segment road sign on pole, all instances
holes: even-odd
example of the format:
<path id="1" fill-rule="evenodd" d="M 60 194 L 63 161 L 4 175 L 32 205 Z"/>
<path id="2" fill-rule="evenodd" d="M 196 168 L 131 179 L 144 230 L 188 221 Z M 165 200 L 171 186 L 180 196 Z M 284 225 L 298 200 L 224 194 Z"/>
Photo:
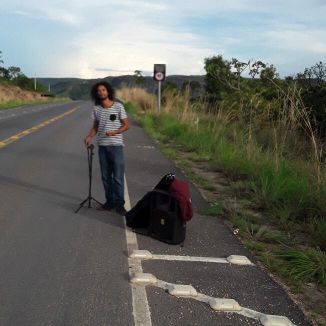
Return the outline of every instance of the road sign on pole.
<path id="1" fill-rule="evenodd" d="M 158 113 L 160 112 L 161 108 L 161 82 L 165 80 L 166 72 L 166 65 L 164 64 L 154 64 L 154 72 L 153 76 L 154 80 L 158 82 L 158 103 L 157 107 Z"/>
<path id="2" fill-rule="evenodd" d="M 161 109 L 161 83 L 163 82 L 159 81 L 158 82 L 158 113 L 160 113 Z"/>

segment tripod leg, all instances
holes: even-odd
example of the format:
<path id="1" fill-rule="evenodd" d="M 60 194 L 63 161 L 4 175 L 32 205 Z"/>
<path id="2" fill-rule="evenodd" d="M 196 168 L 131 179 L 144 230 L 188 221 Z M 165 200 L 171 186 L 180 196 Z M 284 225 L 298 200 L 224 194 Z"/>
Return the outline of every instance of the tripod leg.
<path id="1" fill-rule="evenodd" d="M 75 212 L 75 214 L 79 212 L 78 211 L 84 206 L 80 205 L 79 207 Z"/>
<path id="2" fill-rule="evenodd" d="M 80 208 L 84 206 L 84 203 L 88 200 L 90 199 L 88 198 L 86 198 L 82 203 L 81 201 L 79 208 L 74 212 L 77 213 L 80 209 Z"/>
<path id="3" fill-rule="evenodd" d="M 88 200 L 88 208 L 91 208 L 91 200 L 93 200 L 97 203 L 102 206 L 102 203 L 101 203 L 91 196 L 92 184 L 92 170 L 93 154 L 94 156 L 93 150 L 94 146 L 92 147 L 88 147 L 87 150 L 88 158 L 89 176 L 89 194 L 87 198 L 83 201 L 75 212 L 76 214 L 80 209 L 80 208 L 84 206 L 84 205 Z"/>
<path id="4" fill-rule="evenodd" d="M 97 203 L 102 206 L 103 204 L 98 201 L 93 197 L 90 198 L 95 201 Z"/>

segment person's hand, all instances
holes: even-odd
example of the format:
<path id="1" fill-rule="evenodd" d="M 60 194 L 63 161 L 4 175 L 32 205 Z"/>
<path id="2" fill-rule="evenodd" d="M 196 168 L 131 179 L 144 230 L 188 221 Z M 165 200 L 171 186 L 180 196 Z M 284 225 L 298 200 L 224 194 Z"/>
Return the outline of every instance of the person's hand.
<path id="1" fill-rule="evenodd" d="M 84 142 L 87 147 L 91 145 L 92 143 L 92 136 L 87 136 L 84 140 Z"/>
<path id="2" fill-rule="evenodd" d="M 108 137 L 113 136 L 115 136 L 117 133 L 113 131 L 110 131 L 106 132 L 106 134 Z"/>

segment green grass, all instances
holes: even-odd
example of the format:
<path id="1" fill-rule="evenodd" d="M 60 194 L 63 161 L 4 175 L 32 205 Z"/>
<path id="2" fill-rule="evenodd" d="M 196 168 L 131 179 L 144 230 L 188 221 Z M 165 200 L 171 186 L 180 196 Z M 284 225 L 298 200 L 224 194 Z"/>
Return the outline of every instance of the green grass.
<path id="1" fill-rule="evenodd" d="M 325 288 L 326 284 L 326 253 L 320 250 L 312 249 L 308 249 L 306 250 L 292 250 L 284 251 L 277 256 L 279 257 L 287 262 L 287 268 L 290 278 L 300 283 L 312 282 L 314 281 L 318 283 Z"/>
<path id="2" fill-rule="evenodd" d="M 283 159 L 276 168 L 270 153 L 264 153 L 258 148 L 253 148 L 253 154 L 248 158 L 247 150 L 243 146 L 239 147 L 223 136 L 223 125 L 219 130 L 219 137 L 213 134 L 212 127 L 205 121 L 199 124 L 198 132 L 194 131 L 190 126 L 182 123 L 169 114 L 154 115 L 147 114 L 141 118 L 141 123 L 150 135 L 164 142 L 172 142 L 182 147 L 184 151 L 194 152 L 196 160 L 209 161 L 213 169 L 222 170 L 233 180 L 248 178 L 247 192 L 258 206 L 265 209 L 275 216 L 280 215 L 280 221 L 292 218 L 299 219 L 315 216 L 317 212 L 326 214 L 326 205 L 320 190 L 312 179 L 309 171 L 302 170 L 295 164 Z M 288 216 L 284 219 L 286 210 Z"/>
<path id="3" fill-rule="evenodd" d="M 287 240 L 287 236 L 282 232 L 278 230 L 272 230 L 266 226 L 252 223 L 248 223 L 247 226 L 247 232 L 253 239 L 268 243 L 281 243 L 286 241 Z"/>
<path id="4" fill-rule="evenodd" d="M 124 102 L 124 106 L 126 110 L 126 111 L 134 116 L 138 113 L 140 109 L 139 108 L 135 103 L 127 102 L 125 104 Z"/>
<path id="5" fill-rule="evenodd" d="M 196 130 L 189 125 L 180 122 L 173 114 L 149 115 L 140 118 L 145 129 L 157 139 L 168 146 L 164 152 L 180 166 L 187 176 L 202 188 L 209 189 L 211 185 L 205 186 L 205 179 L 195 174 L 192 170 L 193 164 L 205 162 L 213 171 L 223 172 L 232 182 L 227 191 L 228 197 L 236 197 L 236 202 L 222 201 L 215 202 L 202 213 L 212 216 L 219 216 L 230 219 L 232 227 L 247 247 L 255 253 L 257 258 L 265 267 L 279 276 L 295 290 L 299 291 L 306 282 L 314 282 L 325 289 L 326 261 L 325 255 L 326 245 L 326 165 L 321 170 L 321 183 L 317 183 L 316 175 L 311 162 L 311 155 L 305 151 L 298 153 L 296 151 L 302 138 L 296 139 L 293 134 L 292 140 L 281 149 L 277 158 L 273 150 L 274 143 L 272 130 L 257 133 L 254 137 L 265 137 L 265 147 L 261 139 L 256 138 L 249 144 L 246 126 L 237 121 L 227 124 L 211 124 L 202 118 Z M 246 200 L 250 205 L 244 207 L 253 209 L 261 214 L 239 212 L 238 202 Z M 186 159 L 180 159 L 180 152 L 185 155 Z M 294 145 L 290 146 L 291 141 Z"/>
<path id="6" fill-rule="evenodd" d="M 211 204 L 210 207 L 206 208 L 202 213 L 206 215 L 213 216 L 218 216 L 223 213 L 224 209 L 224 204 L 221 202 L 215 202 Z"/>
<path id="7" fill-rule="evenodd" d="M 212 191 L 216 188 L 206 180 L 192 172 L 191 165 L 188 161 L 178 157 L 178 147 L 182 148 L 182 152 L 190 152 L 195 161 L 207 161 L 212 168 L 223 172 L 235 181 L 233 188 L 238 195 L 250 200 L 255 203 L 256 207 L 264 210 L 264 216 L 270 220 L 265 223 L 262 219 L 228 210 L 223 203 L 213 203 L 211 207 L 204 212 L 208 215 L 218 216 L 228 211 L 229 217 L 234 228 L 239 229 L 239 234 L 250 249 L 254 250 L 264 265 L 284 276 L 297 285 L 311 280 L 325 286 L 325 253 L 313 247 L 318 245 L 321 249 L 325 249 L 326 224 L 324 218 L 313 219 L 314 216 L 324 216 L 326 212 L 324 184 L 317 186 L 311 177 L 310 171 L 302 168 L 297 163 L 281 158 L 276 166 L 271 153 L 263 151 L 254 144 L 249 153 L 245 141 L 238 143 L 230 136 L 230 132 L 227 127 L 222 125 L 217 128 L 219 134 L 215 134 L 212 126 L 204 120 L 199 123 L 198 130 L 194 130 L 191 126 L 180 122 L 173 115 L 163 114 L 148 114 L 138 117 L 147 132 L 153 137 L 162 142 L 173 146 L 165 147 L 164 153 L 172 159 L 176 161 L 178 166 L 182 168 L 190 179 L 204 189 Z M 297 247 L 292 251 L 283 251 L 280 255 L 275 253 L 276 248 L 287 248 L 286 246 L 298 245 L 295 237 L 296 233 L 308 234 L 308 241 L 307 246 L 311 249 L 301 249 Z M 304 230 L 307 221 L 309 226 Z M 275 226 L 270 227 L 269 222 Z"/>
<path id="8" fill-rule="evenodd" d="M 317 217 L 319 218 L 315 218 L 310 222 L 309 229 L 313 237 L 315 245 L 319 247 L 321 250 L 326 251 L 326 221 L 325 217 Z"/>
<path id="9" fill-rule="evenodd" d="M 245 239 L 244 242 L 247 248 L 257 253 L 266 251 L 265 250 L 265 248 L 264 244 L 253 240 Z"/>
<path id="10" fill-rule="evenodd" d="M 12 100 L 7 102 L 1 103 L 0 104 L 0 110 L 10 109 L 11 108 L 29 105 L 43 104 L 56 103 L 68 101 L 70 99 L 62 98 L 54 98 L 56 99 L 43 100 L 39 100 L 41 99 L 27 101 L 19 100 Z"/>

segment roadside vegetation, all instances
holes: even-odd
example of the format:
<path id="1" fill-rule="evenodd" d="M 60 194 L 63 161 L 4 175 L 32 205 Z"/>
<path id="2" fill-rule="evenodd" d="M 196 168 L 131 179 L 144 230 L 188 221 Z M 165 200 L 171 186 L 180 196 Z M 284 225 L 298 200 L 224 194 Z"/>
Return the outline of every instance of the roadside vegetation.
<path id="1" fill-rule="evenodd" d="M 195 96 L 191 85 L 180 90 L 170 86 L 164 88 L 162 113 L 156 114 L 156 98 L 141 88 L 121 89 L 118 96 L 128 102 L 126 106 L 150 135 L 161 143 L 163 149 L 208 196 L 211 208 L 205 214 L 222 217 L 255 255 L 265 268 L 281 279 L 297 296 L 316 323 L 326 325 L 324 313 L 326 288 L 326 176 L 325 157 L 326 117 L 326 65 L 321 62 L 294 76 L 280 79 L 274 66 L 258 61 L 240 62 L 236 59 L 226 60 L 219 56 L 205 59 L 206 87 L 201 96 Z M 221 175 L 227 180 L 227 185 L 221 191 L 214 178 L 207 178 L 208 172 L 210 176 Z"/>
<path id="2" fill-rule="evenodd" d="M 56 99 L 53 94 L 48 93 L 43 85 L 39 83 L 36 83 L 36 91 L 35 88 L 34 79 L 28 77 L 22 72 L 20 68 L 15 66 L 5 67 L 4 62 L 2 58 L 2 53 L 0 50 L 0 109 L 3 109 L 20 106 L 28 104 L 51 103 L 57 101 L 68 100 L 66 99 Z"/>

